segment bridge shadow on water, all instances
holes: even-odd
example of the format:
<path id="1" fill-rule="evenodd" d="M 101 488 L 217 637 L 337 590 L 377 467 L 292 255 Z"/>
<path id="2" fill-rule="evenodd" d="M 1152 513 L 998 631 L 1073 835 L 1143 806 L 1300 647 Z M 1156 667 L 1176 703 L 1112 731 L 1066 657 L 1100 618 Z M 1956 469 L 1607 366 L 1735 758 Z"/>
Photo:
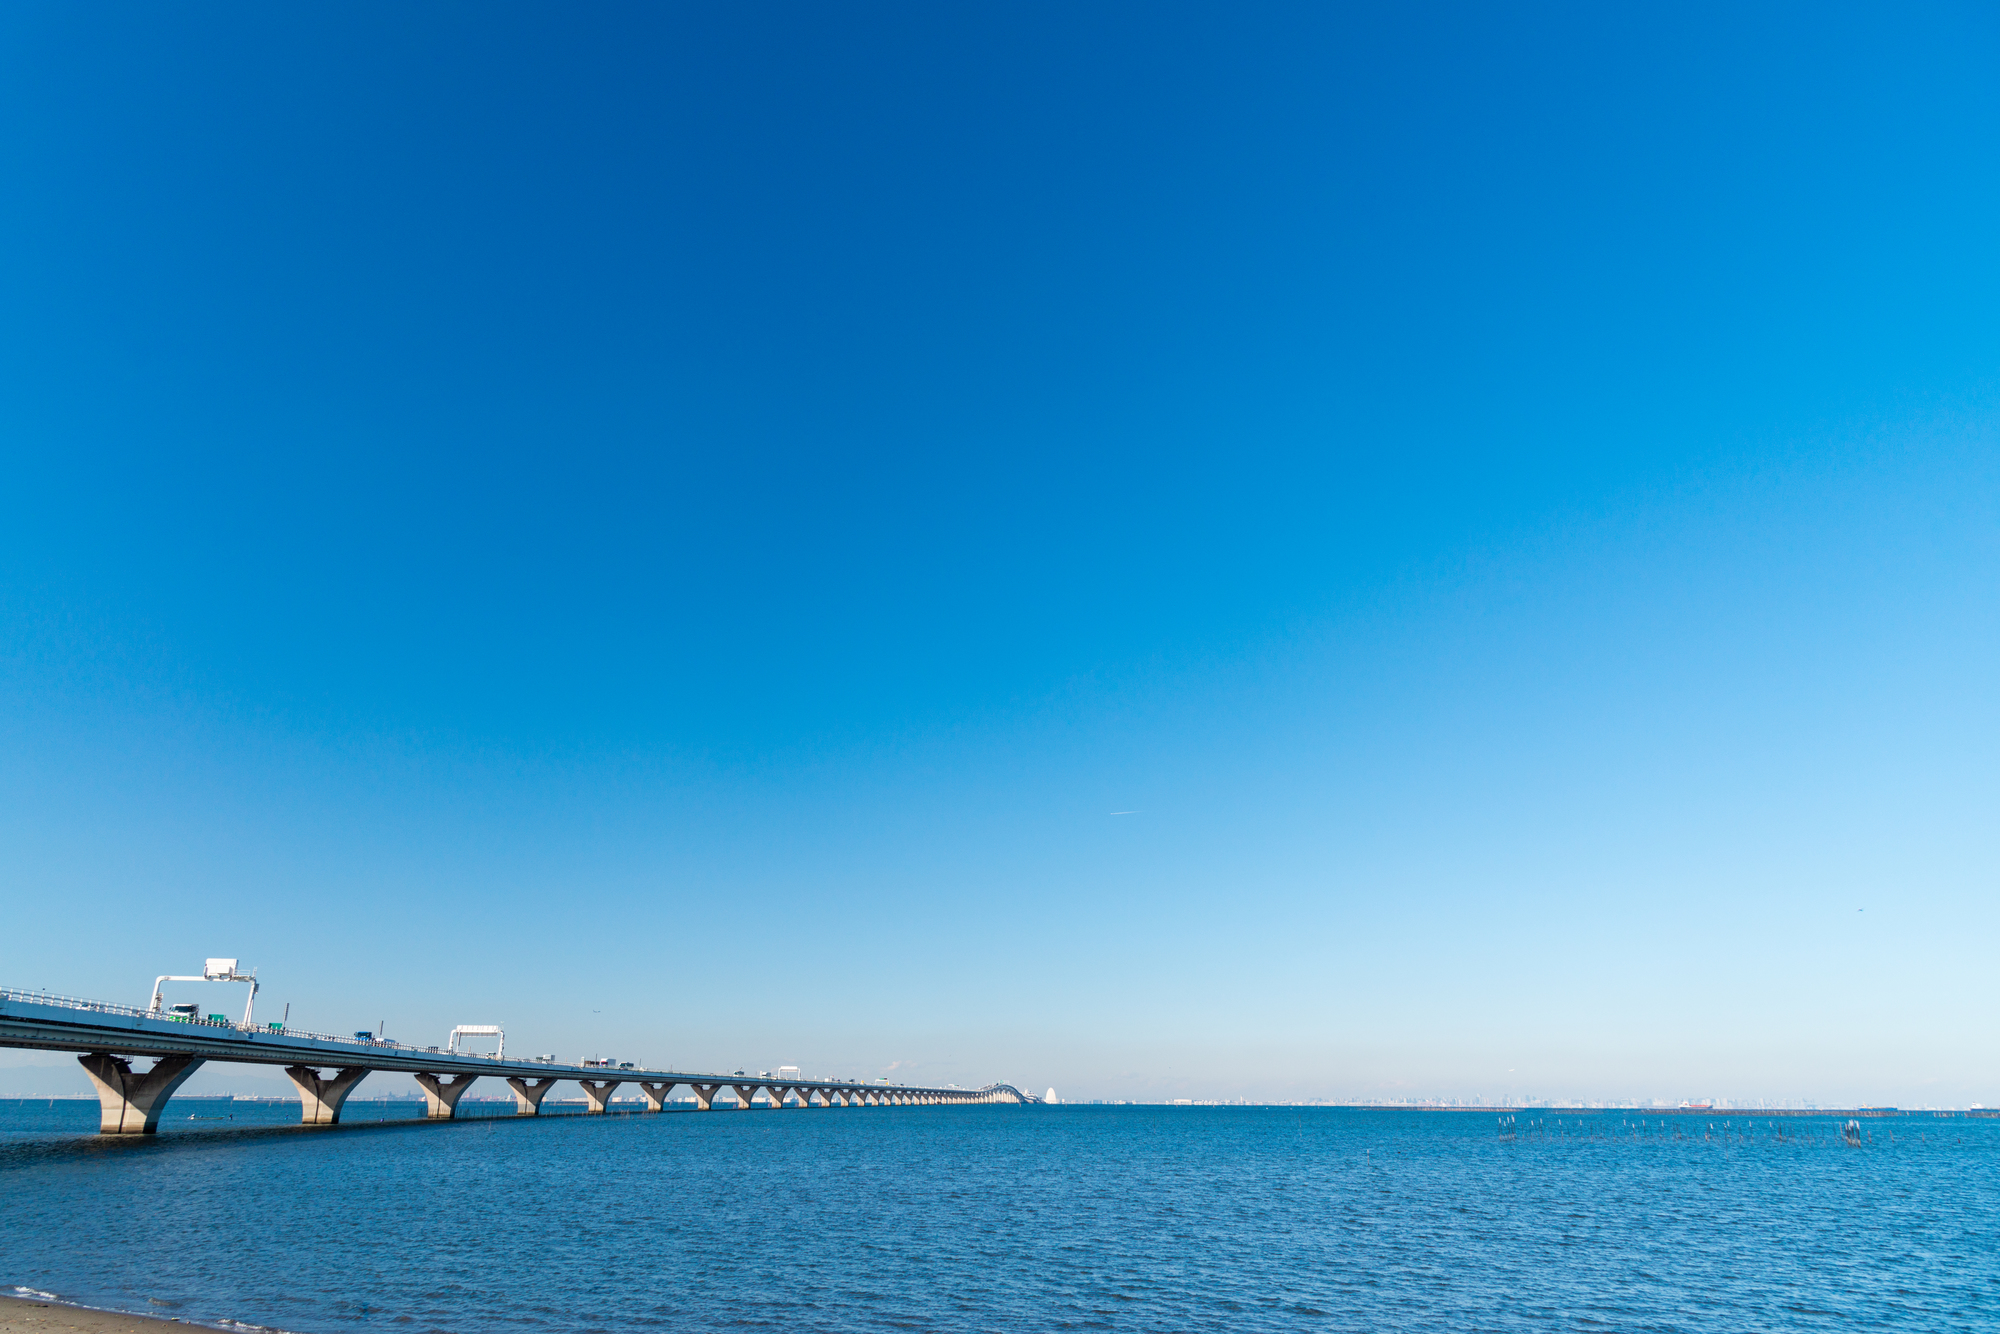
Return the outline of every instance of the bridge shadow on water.
<path id="1" fill-rule="evenodd" d="M 99 1107 L 93 1099 L 0 1099 L 0 1171 L 36 1165 L 112 1161 L 221 1148 L 296 1145 L 307 1139 L 359 1136 L 461 1133 L 483 1127 L 491 1131 L 503 1126 L 518 1130 L 560 1122 L 608 1123 L 661 1120 L 699 1114 L 698 1107 L 674 1105 L 654 1113 L 639 1107 L 616 1106 L 602 1113 L 589 1113 L 583 1104 L 545 1104 L 539 1115 L 518 1115 L 511 1100 L 463 1102 L 455 1119 L 430 1119 L 422 1103 L 414 1100 L 350 1101 L 336 1125 L 301 1124 L 299 1103 L 201 1098 L 170 1103 L 155 1135 L 105 1135 L 98 1133 Z M 749 1118 L 727 1116 L 735 1108 L 719 1107 L 702 1118 L 718 1126 L 745 1123 Z M 939 1108 L 897 1108 L 872 1111 L 931 1112 Z M 785 1123 L 807 1121 L 793 1108 Z M 757 1107 L 757 1122 L 773 1109 Z"/>

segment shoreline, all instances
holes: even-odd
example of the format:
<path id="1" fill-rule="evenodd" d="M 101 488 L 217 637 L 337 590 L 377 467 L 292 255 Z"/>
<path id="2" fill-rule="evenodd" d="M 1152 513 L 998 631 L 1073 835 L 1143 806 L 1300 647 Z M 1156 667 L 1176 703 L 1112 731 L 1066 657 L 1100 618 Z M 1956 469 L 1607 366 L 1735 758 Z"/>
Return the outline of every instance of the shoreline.
<path id="1" fill-rule="evenodd" d="M 0 1334 L 156 1334 L 168 1330 L 211 1329 L 267 1330 L 272 1334 L 281 1332 L 265 1327 L 229 1322 L 131 1314 L 80 1305 L 46 1297 L 0 1291 Z"/>

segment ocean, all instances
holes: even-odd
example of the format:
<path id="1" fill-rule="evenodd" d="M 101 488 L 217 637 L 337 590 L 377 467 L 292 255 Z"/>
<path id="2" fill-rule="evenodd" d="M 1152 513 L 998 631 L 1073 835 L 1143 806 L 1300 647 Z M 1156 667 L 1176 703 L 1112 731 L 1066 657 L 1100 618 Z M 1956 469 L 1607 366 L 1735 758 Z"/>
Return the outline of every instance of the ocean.
<path id="1" fill-rule="evenodd" d="M 0 1102 L 0 1281 L 111 1309 L 301 1331 L 878 1330 L 1205 1330 L 1988 1331 L 2000 1329 L 2000 1121 L 1924 1114 L 1867 1120 L 1851 1145 L 1838 1118 L 1714 1114 L 1430 1112 L 1283 1107 L 991 1106 L 513 1117 L 504 1103 L 454 1123 L 424 1124 L 415 1104 L 351 1101 L 341 1127 L 299 1128 L 296 1106 L 175 1100 L 157 1138 L 99 1139 L 94 1103 Z"/>

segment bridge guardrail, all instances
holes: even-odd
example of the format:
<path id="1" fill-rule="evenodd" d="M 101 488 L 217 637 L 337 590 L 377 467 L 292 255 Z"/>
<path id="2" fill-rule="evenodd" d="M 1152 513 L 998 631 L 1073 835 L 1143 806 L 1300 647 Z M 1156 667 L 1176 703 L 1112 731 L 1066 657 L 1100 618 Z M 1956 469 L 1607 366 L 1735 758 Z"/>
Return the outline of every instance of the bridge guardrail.
<path id="1" fill-rule="evenodd" d="M 385 1049 L 423 1054 L 431 1049 L 388 1039 L 358 1039 L 351 1035 L 321 1033 L 292 1027 L 270 1027 L 156 1013 L 147 1008 L 64 996 L 46 992 L 0 987 L 0 1002 L 16 1001 L 96 1013 L 185 1024 L 191 1027 L 246 1034 L 261 1034 L 321 1042 L 337 1043 L 361 1049 Z M 456 1052 L 450 1054 L 455 1058 L 500 1060 L 494 1053 Z"/>
<path id="2" fill-rule="evenodd" d="M 64 996 L 47 992 L 0 986 L 0 1003 L 16 1002 L 70 1009 L 84 1013 L 183 1023 L 190 1027 L 246 1035 L 255 1035 L 338 1044 L 361 1051 L 384 1051 L 421 1056 L 430 1054 L 447 1055 L 434 1048 L 385 1039 L 358 1039 L 350 1035 L 326 1034 L 288 1027 L 274 1028 L 189 1017 L 174 1019 L 143 1007 Z M 846 1089 L 906 1089 L 945 1090 L 884 1081 L 827 1079 L 821 1080 L 774 1080 L 761 1074 L 754 1082 L 759 1086 L 825 1086 Z M 664 1073 L 641 1070 L 626 1071 L 587 1067 L 574 1063 L 552 1063 L 543 1067 L 550 1070 L 592 1069 L 589 1077 L 624 1076 L 619 1082 L 634 1082 L 635 1077 Z M 543 1063 L 518 1059 L 504 1061 L 495 1053 L 449 1052 L 452 1061 L 484 1060 L 513 1067 Z M 951 1090 L 981 1095 L 1007 1090 L 1027 1104 L 1040 1100 L 1004 1082 L 972 1090 Z M 705 1074 L 694 1077 L 732 1084 L 745 1078 L 734 1075 Z"/>

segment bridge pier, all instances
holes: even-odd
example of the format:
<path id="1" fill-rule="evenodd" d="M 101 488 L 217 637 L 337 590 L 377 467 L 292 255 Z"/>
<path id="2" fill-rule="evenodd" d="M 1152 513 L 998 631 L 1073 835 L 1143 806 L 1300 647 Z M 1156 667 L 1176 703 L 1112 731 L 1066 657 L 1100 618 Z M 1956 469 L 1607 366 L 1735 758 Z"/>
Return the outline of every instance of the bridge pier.
<path id="1" fill-rule="evenodd" d="M 586 1114 L 604 1114 L 613 1093 L 625 1081 L 613 1080 L 597 1081 L 579 1080 L 587 1101 Z"/>
<path id="2" fill-rule="evenodd" d="M 545 1095 L 557 1082 L 557 1077 L 552 1077 L 536 1080 L 510 1077 L 507 1081 L 517 1100 L 517 1115 L 531 1116 L 539 1114 L 539 1108 Z"/>
<path id="3" fill-rule="evenodd" d="M 651 1084 L 639 1080 L 638 1085 L 646 1101 L 648 1112 L 662 1112 L 668 1095 L 677 1084 L 670 1082 Z"/>
<path id="4" fill-rule="evenodd" d="M 723 1086 L 719 1083 L 710 1085 L 694 1084 L 689 1085 L 696 1098 L 698 1109 L 704 1111 L 713 1110 L 713 1099 Z"/>
<path id="5" fill-rule="evenodd" d="M 316 1067 L 292 1066 L 284 1070 L 300 1091 L 302 1107 L 302 1125 L 330 1125 L 339 1123 L 341 1110 L 347 1096 L 371 1071 L 366 1067 L 341 1067 L 332 1078 L 322 1078 Z"/>
<path id="6" fill-rule="evenodd" d="M 186 1053 L 159 1057 L 151 1069 L 143 1074 L 134 1074 L 128 1059 L 103 1052 L 91 1052 L 77 1058 L 97 1089 L 101 1106 L 100 1134 L 155 1134 L 162 1109 L 175 1090 L 204 1063 L 204 1059 Z"/>
<path id="7" fill-rule="evenodd" d="M 455 1108 L 461 1097 L 478 1075 L 467 1073 L 452 1077 L 429 1073 L 415 1073 L 413 1077 L 425 1093 L 428 1119 L 455 1119 Z"/>
<path id="8" fill-rule="evenodd" d="M 738 1098 L 738 1110 L 749 1110 L 754 1096 L 758 1090 L 759 1085 L 733 1085 L 732 1087 Z"/>

